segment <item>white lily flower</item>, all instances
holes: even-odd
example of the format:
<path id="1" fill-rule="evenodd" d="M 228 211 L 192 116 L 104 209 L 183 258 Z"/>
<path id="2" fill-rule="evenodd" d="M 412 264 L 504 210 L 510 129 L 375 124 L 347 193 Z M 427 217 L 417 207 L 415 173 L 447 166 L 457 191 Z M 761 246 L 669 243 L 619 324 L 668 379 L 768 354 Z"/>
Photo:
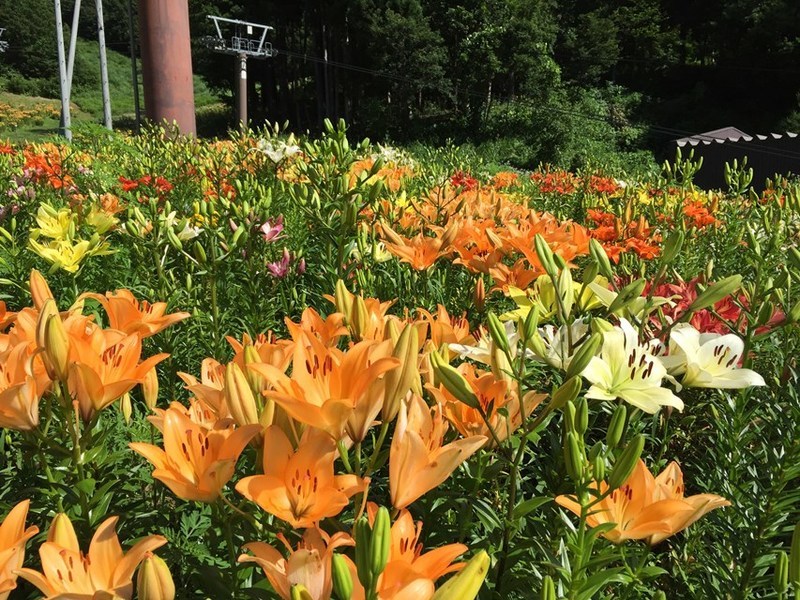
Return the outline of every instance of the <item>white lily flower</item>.
<path id="1" fill-rule="evenodd" d="M 670 336 L 669 355 L 662 359 L 672 375 L 682 375 L 682 386 L 727 389 L 739 389 L 752 386 L 766 386 L 763 377 L 753 370 L 737 368 L 744 350 L 744 342 L 735 334 L 722 335 L 713 333 L 702 334 L 690 324 L 680 324 L 673 329 Z"/>
<path id="2" fill-rule="evenodd" d="M 202 233 L 203 229 L 199 227 L 190 225 L 191 224 L 187 221 L 184 227 L 181 231 L 176 234 L 177 238 L 181 241 L 187 241 L 193 239 L 197 237 Z"/>
<path id="3" fill-rule="evenodd" d="M 451 351 L 458 354 L 460 358 L 468 358 L 487 365 L 492 365 L 492 357 L 493 343 L 491 335 L 488 330 L 482 328 L 480 338 L 472 345 L 450 343 L 449 347 Z M 520 337 L 516 325 L 513 321 L 508 321 L 504 323 L 504 329 L 508 342 L 512 358 L 516 356 L 518 344 Z M 533 353 L 527 349 L 526 356 L 530 358 L 534 357 Z"/>
<path id="4" fill-rule="evenodd" d="M 573 343 L 583 338 L 589 330 L 588 326 L 582 320 L 576 320 L 569 327 L 571 332 L 568 336 L 566 324 L 557 328 L 548 324 L 538 329 L 546 350 L 546 355 L 536 357 L 559 370 L 566 370 L 569 366 L 576 348 L 575 347 L 571 353 L 569 345 L 570 335 Z"/>
<path id="5" fill-rule="evenodd" d="M 272 141 L 274 140 L 262 140 L 257 143 L 257 149 L 268 157 L 272 161 L 277 164 L 286 158 L 291 156 L 301 151 L 300 147 L 293 144 L 288 144 L 282 140 Z"/>
<path id="6" fill-rule="evenodd" d="M 620 318 L 620 326 L 603 334 L 603 343 L 599 357 L 593 357 L 581 375 L 592 384 L 586 394 L 587 399 L 613 400 L 619 398 L 650 414 L 657 412 L 661 406 L 670 406 L 683 411 L 684 403 L 670 390 L 662 387 L 662 381 L 667 375 L 666 369 L 660 359 L 651 352 L 652 344 L 640 345 L 637 333 L 627 320 Z"/>

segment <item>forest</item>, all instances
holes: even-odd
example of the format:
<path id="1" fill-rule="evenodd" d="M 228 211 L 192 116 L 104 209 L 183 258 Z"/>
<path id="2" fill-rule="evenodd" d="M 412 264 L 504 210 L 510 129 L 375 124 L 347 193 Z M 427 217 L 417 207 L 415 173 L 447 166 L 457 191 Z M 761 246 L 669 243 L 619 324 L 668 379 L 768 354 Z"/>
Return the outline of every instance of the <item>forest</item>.
<path id="1" fill-rule="evenodd" d="M 662 153 L 672 139 L 731 125 L 755 133 L 800 129 L 800 4 L 792 0 L 716 0 L 688 3 L 671 0 L 626 0 L 618 3 L 587 0 L 349 0 L 286 2 L 270 0 L 191 0 L 194 69 L 231 109 L 223 126 L 233 124 L 235 59 L 209 51 L 201 39 L 213 33 L 212 14 L 274 26 L 268 39 L 276 51 L 274 58 L 250 62 L 250 115 L 254 123 L 288 121 L 295 131 L 319 131 L 324 119 L 344 118 L 356 133 L 378 141 L 479 144 L 509 164 L 526 167 L 545 162 L 571 167 L 622 156 L 628 165 L 639 157 Z M 0 59 L 0 86 L 34 95 L 57 97 L 58 84 L 52 0 L 32 0 L 0 4 L 0 24 L 11 47 Z M 135 1 L 105 0 L 106 34 L 110 49 L 129 54 L 129 9 L 136 25 Z M 97 36 L 92 3 L 84 8 L 79 34 L 88 40 Z M 98 86 L 99 74 L 78 64 L 76 85 Z M 62 3 L 66 14 L 71 15 L 72 1 Z"/>

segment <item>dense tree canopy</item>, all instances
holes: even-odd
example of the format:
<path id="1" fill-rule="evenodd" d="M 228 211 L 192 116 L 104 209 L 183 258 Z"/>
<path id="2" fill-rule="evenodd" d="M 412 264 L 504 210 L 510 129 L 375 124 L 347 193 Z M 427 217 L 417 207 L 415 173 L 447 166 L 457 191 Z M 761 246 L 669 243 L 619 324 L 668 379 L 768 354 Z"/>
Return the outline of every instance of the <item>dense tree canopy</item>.
<path id="1" fill-rule="evenodd" d="M 190 7 L 195 40 L 213 32 L 207 14 L 244 18 L 274 26 L 270 41 L 279 52 L 273 59 L 251 62 L 251 114 L 255 119 L 288 120 L 299 130 L 317 128 L 325 117 L 344 117 L 358 132 L 395 140 L 507 140 L 529 149 L 521 160 L 575 160 L 583 149 L 563 149 L 570 139 L 578 143 L 577 132 L 592 131 L 618 149 L 657 147 L 684 131 L 698 132 L 728 125 L 756 131 L 777 130 L 800 121 L 800 4 L 795 0 L 713 0 L 695 4 L 668 0 L 460 0 L 456 2 L 441 0 L 191 0 Z M 12 49 L 0 62 L 0 75 L 50 79 L 49 91 L 56 71 L 51 0 L 32 0 L 0 4 L 0 26 L 7 27 Z M 195 70 L 229 99 L 235 76 L 232 58 L 213 54 L 196 42 Z M 123 52 L 127 41 L 127 0 L 106 0 L 109 44 Z M 81 35 L 92 37 L 96 29 L 89 9 L 81 25 Z"/>

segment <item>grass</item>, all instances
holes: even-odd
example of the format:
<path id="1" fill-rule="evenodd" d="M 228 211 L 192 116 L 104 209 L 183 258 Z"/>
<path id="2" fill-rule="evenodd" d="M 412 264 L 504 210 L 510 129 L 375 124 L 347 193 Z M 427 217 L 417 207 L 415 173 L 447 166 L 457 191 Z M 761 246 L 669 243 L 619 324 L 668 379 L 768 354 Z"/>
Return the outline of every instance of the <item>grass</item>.
<path id="1" fill-rule="evenodd" d="M 78 39 L 72 97 L 72 120 L 75 125 L 87 123 L 103 123 L 103 105 L 100 76 L 99 46 L 97 42 Z M 131 61 L 127 55 L 108 49 L 107 54 L 109 85 L 113 119 L 124 126 L 133 124 L 135 112 L 133 88 L 131 78 Z M 58 120 L 46 118 L 41 122 L 26 122 L 13 129 L 0 127 L 0 139 L 9 139 L 14 141 L 37 140 L 58 134 Z M 0 79 L 0 103 L 6 103 L 15 107 L 24 108 L 44 103 L 60 106 L 59 99 L 10 93 L 4 80 Z M 219 109 L 220 99 L 199 76 L 195 76 L 194 81 L 196 107 L 200 113 Z M 144 109 L 144 96 L 139 72 L 139 89 L 141 105 Z"/>

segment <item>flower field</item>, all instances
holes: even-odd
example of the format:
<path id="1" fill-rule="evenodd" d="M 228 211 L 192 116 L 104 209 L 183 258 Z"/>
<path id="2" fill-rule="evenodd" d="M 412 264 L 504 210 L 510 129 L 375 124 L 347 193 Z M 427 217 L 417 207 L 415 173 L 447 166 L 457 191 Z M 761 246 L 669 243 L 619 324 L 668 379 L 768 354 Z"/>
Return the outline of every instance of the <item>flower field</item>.
<path id="1" fill-rule="evenodd" d="M 328 123 L 321 137 L 301 140 L 275 127 L 215 142 L 175 138 L 153 129 L 138 137 L 77 135 L 74 144 L 0 144 L 0 448 L 0 598 L 226 598 L 454 600 L 478 598 L 788 598 L 800 593 L 800 326 L 800 184 L 778 177 L 757 194 L 744 167 L 731 165 L 727 190 L 703 192 L 690 184 L 700 164 L 681 156 L 644 182 L 602 172 L 500 171 L 455 148 L 406 151 L 348 140 L 345 127 Z"/>

